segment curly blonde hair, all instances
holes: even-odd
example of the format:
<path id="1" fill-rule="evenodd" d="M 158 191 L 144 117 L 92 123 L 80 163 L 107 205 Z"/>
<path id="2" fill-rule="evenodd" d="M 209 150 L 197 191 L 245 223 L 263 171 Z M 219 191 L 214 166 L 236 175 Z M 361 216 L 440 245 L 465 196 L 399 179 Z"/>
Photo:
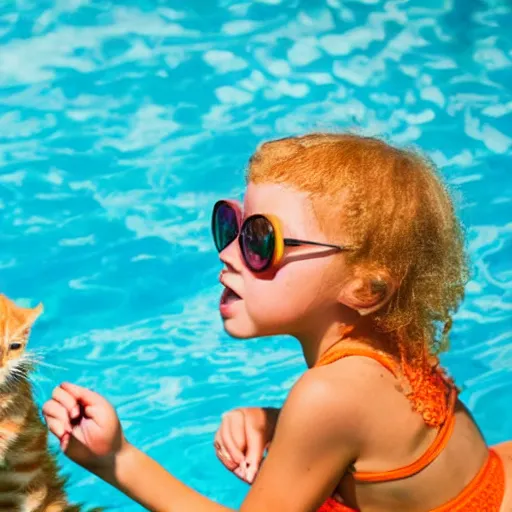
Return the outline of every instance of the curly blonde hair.
<path id="1" fill-rule="evenodd" d="M 468 275 L 463 233 L 448 191 L 433 163 L 414 151 L 395 148 L 378 139 L 350 134 L 314 134 L 271 141 L 261 145 L 251 159 L 247 175 L 248 181 L 255 183 L 284 183 L 309 194 L 317 217 L 324 232 L 335 241 L 341 229 L 351 237 L 350 243 L 359 248 L 348 256 L 352 264 L 373 269 L 384 268 L 400 285 L 388 305 L 372 316 L 377 328 L 389 333 L 409 359 L 424 359 L 425 353 L 436 355 L 447 348 L 453 313 L 457 310 L 463 297 Z"/>

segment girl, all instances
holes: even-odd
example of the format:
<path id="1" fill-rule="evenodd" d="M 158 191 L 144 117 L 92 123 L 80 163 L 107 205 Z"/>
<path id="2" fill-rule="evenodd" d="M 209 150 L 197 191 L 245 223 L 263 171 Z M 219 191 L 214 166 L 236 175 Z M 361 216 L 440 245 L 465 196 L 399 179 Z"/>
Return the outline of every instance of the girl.
<path id="1" fill-rule="evenodd" d="M 243 208 L 232 200 L 215 204 L 212 221 L 214 240 L 224 267 L 219 278 L 224 287 L 219 307 L 226 331 L 237 339 L 286 334 L 299 340 L 309 369 L 293 387 L 282 409 L 242 409 L 226 414 L 215 440 L 216 451 L 227 467 L 252 484 L 240 511 L 245 512 L 398 512 L 494 512 L 511 510 L 512 449 L 508 443 L 490 449 L 457 395 L 457 389 L 438 364 L 437 353 L 446 348 L 451 319 L 462 300 L 467 274 L 461 231 L 449 196 L 432 166 L 416 154 L 394 148 L 378 140 L 351 135 L 314 134 L 264 143 L 251 159 Z M 57 388 L 43 409 L 50 430 L 60 439 L 61 448 L 71 459 L 99 476 L 150 510 L 162 512 L 217 512 L 231 510 L 192 491 L 127 441 L 113 407 L 97 393 L 66 382 Z"/>

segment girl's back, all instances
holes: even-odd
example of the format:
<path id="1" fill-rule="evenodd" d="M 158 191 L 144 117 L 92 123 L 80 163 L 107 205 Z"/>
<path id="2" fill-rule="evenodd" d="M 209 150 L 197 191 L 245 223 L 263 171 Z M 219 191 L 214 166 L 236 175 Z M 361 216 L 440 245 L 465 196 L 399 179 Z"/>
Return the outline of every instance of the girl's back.
<path id="1" fill-rule="evenodd" d="M 334 500 L 328 501 L 320 511 L 342 512 L 351 510 L 389 512 L 400 510 L 404 512 L 457 511 L 472 512 L 499 509 L 490 507 L 495 500 L 499 507 L 504 491 L 504 483 L 499 466 L 501 462 L 491 453 L 470 414 L 460 401 L 455 402 L 452 427 L 448 424 L 450 417 L 438 428 L 428 427 L 422 414 L 414 410 L 404 392 L 403 382 L 381 365 L 379 352 L 373 353 L 366 348 L 353 351 L 342 346 L 342 354 L 334 354 L 335 362 L 312 370 L 317 373 L 317 378 L 329 382 L 338 391 L 343 381 L 345 390 L 347 374 L 355 376 L 354 387 L 366 387 L 361 407 L 364 411 L 364 424 L 360 426 L 367 434 L 360 457 L 354 462 L 353 472 L 345 474 L 339 485 Z M 504 501 L 501 510 L 512 510 L 512 505 Z M 511 464 L 502 456 L 507 472 L 511 472 Z M 347 422 L 341 409 L 339 422 Z M 426 399 L 422 405 L 428 410 L 430 404 Z M 364 390 L 358 389 L 357 396 Z M 352 354 L 365 354 L 348 357 Z"/>

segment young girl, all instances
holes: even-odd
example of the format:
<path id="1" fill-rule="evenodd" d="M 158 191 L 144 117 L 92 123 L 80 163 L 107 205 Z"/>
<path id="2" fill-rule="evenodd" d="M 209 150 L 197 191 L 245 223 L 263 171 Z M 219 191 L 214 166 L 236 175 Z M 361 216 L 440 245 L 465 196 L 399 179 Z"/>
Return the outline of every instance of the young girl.
<path id="1" fill-rule="evenodd" d="M 226 414 L 214 441 L 217 453 L 226 466 L 252 485 L 240 509 L 244 512 L 428 512 L 495 512 L 512 510 L 512 448 L 508 443 L 489 449 L 473 419 L 457 397 L 457 389 L 440 367 L 436 355 L 446 347 L 452 315 L 462 300 L 467 274 L 461 231 L 449 197 L 432 165 L 414 153 L 397 149 L 378 140 L 351 135 L 313 134 L 264 143 L 251 159 L 243 208 L 232 200 L 215 204 L 212 221 L 214 240 L 224 267 L 219 277 L 224 288 L 219 307 L 226 331 L 233 337 L 244 338 L 289 334 L 299 341 L 309 368 L 294 386 L 281 410 L 253 408 L 236 410 Z M 211 512 L 231 510 L 191 490 L 127 441 L 114 408 L 95 392 L 64 382 L 42 408 L 48 424 L 66 455 L 154 512 Z"/>

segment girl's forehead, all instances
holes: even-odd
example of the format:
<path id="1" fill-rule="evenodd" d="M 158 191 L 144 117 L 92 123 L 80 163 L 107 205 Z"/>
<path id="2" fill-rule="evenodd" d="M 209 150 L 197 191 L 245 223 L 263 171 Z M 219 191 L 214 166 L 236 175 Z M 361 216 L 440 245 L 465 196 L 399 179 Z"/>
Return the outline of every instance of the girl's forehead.
<path id="1" fill-rule="evenodd" d="M 300 192 L 279 184 L 256 184 L 250 183 L 247 188 L 244 198 L 244 208 L 249 209 L 265 209 L 260 213 L 271 213 L 275 214 L 279 211 L 285 210 L 289 208 L 296 209 L 303 209 L 307 201 L 307 196 Z"/>
<path id="2" fill-rule="evenodd" d="M 266 214 L 271 214 L 277 216 L 284 224 L 307 225 L 311 226 L 311 222 L 315 223 L 314 215 L 311 202 L 307 193 L 299 191 L 288 186 L 280 184 L 256 184 L 250 183 L 247 188 L 243 203 L 244 217 L 257 213 Z"/>

